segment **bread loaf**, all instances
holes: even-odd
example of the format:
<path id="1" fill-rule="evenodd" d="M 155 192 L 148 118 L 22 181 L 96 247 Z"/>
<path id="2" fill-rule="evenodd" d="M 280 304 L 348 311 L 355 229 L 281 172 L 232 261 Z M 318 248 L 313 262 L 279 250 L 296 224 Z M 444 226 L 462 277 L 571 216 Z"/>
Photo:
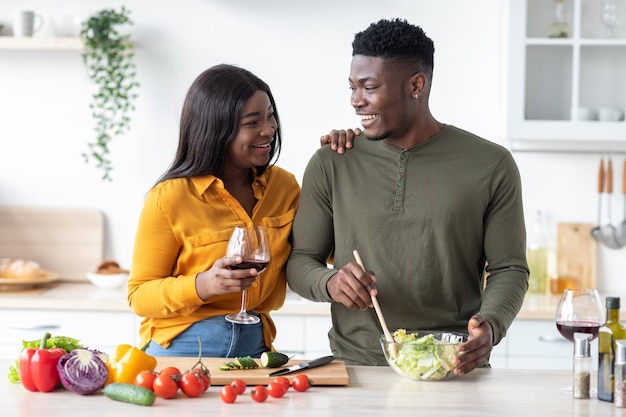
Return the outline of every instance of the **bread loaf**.
<path id="1" fill-rule="evenodd" d="M 2 258 L 4 259 L 0 259 L 0 278 L 40 278 L 45 276 L 46 272 L 42 269 L 38 263 L 33 261 L 20 259 Z"/>
<path id="2" fill-rule="evenodd" d="M 102 274 L 112 274 L 127 273 L 130 271 L 122 269 L 121 269 L 118 263 L 112 260 L 107 260 L 100 264 L 97 269 L 95 273 Z"/>

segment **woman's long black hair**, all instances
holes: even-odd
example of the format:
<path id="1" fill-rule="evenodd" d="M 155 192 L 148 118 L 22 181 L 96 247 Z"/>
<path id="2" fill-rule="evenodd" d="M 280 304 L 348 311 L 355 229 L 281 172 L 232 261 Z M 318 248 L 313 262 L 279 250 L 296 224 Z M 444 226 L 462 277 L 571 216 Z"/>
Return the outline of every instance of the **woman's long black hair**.
<path id="1" fill-rule="evenodd" d="M 170 167 L 159 179 L 156 183 L 175 178 L 210 175 L 221 176 L 229 146 L 237 133 L 241 114 L 245 103 L 259 90 L 267 93 L 274 111 L 277 127 L 271 145 L 270 158 L 267 165 L 256 167 L 256 175 L 261 175 L 279 157 L 281 144 L 281 129 L 275 100 L 268 85 L 248 70 L 232 65 L 222 64 L 211 67 L 198 76 L 191 86 L 184 101 L 181 117 L 178 149 Z"/>

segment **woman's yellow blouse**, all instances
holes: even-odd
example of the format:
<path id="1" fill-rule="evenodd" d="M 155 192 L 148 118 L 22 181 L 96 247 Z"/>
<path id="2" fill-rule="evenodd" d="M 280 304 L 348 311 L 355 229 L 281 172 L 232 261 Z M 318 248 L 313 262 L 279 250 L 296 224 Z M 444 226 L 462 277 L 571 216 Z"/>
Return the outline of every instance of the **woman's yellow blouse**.
<path id="1" fill-rule="evenodd" d="M 263 224 L 268 230 L 271 258 L 268 267 L 248 291 L 248 309 L 261 314 L 265 343 L 270 348 L 277 331 L 268 313 L 283 306 L 286 293 L 285 265 L 291 250 L 290 235 L 299 200 L 300 188 L 294 175 L 274 165 L 254 181 L 253 188 L 257 203 L 250 218 L 239 202 L 227 192 L 221 180 L 213 176 L 173 179 L 160 183 L 149 191 L 139 218 L 128 286 L 128 302 L 134 312 L 143 319 L 140 330 L 141 343 L 153 340 L 167 348 L 173 339 L 195 322 L 211 317 L 239 311 L 242 293 L 216 296 L 203 301 L 195 290 L 195 278 L 198 273 L 208 270 L 216 260 L 225 256 L 229 239 L 234 227 L 239 224 Z"/>

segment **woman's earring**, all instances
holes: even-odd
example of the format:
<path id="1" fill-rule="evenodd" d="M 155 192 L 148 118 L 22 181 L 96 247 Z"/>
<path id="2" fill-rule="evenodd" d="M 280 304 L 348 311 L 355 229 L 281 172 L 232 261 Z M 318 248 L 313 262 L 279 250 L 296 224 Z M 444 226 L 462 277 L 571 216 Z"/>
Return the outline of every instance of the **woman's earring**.
<path id="1" fill-rule="evenodd" d="M 415 92 L 414 97 L 416 100 L 419 99 L 419 95 L 420 94 L 416 93 Z"/>

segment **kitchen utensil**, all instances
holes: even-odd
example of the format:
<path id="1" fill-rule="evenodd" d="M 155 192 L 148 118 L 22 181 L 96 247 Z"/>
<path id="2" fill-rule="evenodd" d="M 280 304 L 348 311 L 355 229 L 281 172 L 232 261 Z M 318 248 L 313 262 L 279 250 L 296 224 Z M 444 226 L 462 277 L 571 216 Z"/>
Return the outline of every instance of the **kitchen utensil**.
<path id="1" fill-rule="evenodd" d="M 606 216 L 605 223 L 602 227 L 602 241 L 605 246 L 614 249 L 618 249 L 623 246 L 618 238 L 616 229 L 611 222 L 611 205 L 613 189 L 613 169 L 611 156 L 607 158 L 606 182 L 605 186 L 606 194 L 605 192 L 606 198 Z"/>
<path id="2" fill-rule="evenodd" d="M 273 377 L 288 374 L 299 371 L 312 368 L 321 366 L 329 363 L 334 360 L 334 356 L 330 355 L 315 359 L 311 361 L 303 361 L 298 364 L 272 372 L 267 376 Z"/>
<path id="3" fill-rule="evenodd" d="M 393 343 L 394 340 L 388 328 L 385 320 L 379 305 L 376 295 L 371 294 L 372 302 L 373 304 L 387 342 Z M 357 250 L 353 250 L 353 254 L 357 262 L 362 269 L 366 272 L 363 262 Z M 397 356 L 397 352 L 395 349 L 395 345 L 392 344 L 390 354 L 394 360 Z"/>
<path id="4" fill-rule="evenodd" d="M 597 186 L 598 198 L 597 225 L 591 230 L 591 234 L 594 240 L 602 244 L 602 203 L 604 188 L 605 177 L 604 164 L 604 158 L 601 156 L 598 174 L 598 181 Z"/>

